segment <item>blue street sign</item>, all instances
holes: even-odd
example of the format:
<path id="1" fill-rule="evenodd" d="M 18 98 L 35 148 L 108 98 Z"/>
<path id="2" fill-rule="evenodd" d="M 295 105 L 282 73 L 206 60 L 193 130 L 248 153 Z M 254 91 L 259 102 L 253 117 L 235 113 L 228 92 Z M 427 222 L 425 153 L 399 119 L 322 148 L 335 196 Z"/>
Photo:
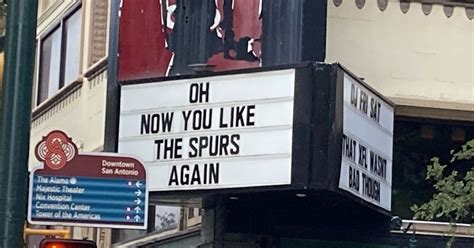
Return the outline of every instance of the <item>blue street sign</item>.
<path id="1" fill-rule="evenodd" d="M 64 139 L 65 135 L 59 137 L 62 143 L 56 147 L 52 144 L 46 145 L 41 143 L 37 145 L 37 157 L 44 160 L 44 166 L 35 168 L 31 173 L 28 212 L 28 221 L 33 224 L 44 225 L 58 225 L 138 229 L 146 229 L 147 218 L 148 195 L 145 166 L 135 158 L 114 154 L 100 153 L 78 154 L 74 144 L 70 140 Z M 75 153 L 69 160 L 66 152 Z M 49 135 L 42 140 L 57 142 L 53 139 L 48 139 Z M 73 145 L 69 150 L 66 146 L 67 142 Z M 57 153 L 52 154 L 44 148 L 52 150 Z M 62 154 L 59 149 L 65 149 Z"/>
<path id="2" fill-rule="evenodd" d="M 51 221 L 68 219 L 74 221 L 97 223 L 97 222 L 114 224 L 123 223 L 129 225 L 133 225 L 142 226 L 145 221 L 145 184 L 141 181 L 132 181 L 124 179 L 100 179 L 84 177 L 63 177 L 36 175 L 33 179 L 32 202 L 31 211 L 32 209 L 31 219 L 35 221 Z"/>

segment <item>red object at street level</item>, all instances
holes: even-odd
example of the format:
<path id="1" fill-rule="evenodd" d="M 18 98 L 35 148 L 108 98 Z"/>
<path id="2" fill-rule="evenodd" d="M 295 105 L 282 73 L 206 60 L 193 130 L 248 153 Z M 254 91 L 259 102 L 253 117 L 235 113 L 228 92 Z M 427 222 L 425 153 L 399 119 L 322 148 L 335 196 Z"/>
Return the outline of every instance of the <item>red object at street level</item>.
<path id="1" fill-rule="evenodd" d="M 78 154 L 78 150 L 75 144 L 73 143 L 71 138 L 67 136 L 64 132 L 57 130 L 51 132 L 40 141 L 36 146 L 35 151 L 35 155 L 39 161 L 43 161 L 48 168 L 55 170 L 59 170 L 61 169 Z"/>
<path id="2" fill-rule="evenodd" d="M 39 248 L 97 248 L 96 243 L 92 241 L 86 240 L 80 240 L 62 239 L 46 238 L 41 241 Z"/>

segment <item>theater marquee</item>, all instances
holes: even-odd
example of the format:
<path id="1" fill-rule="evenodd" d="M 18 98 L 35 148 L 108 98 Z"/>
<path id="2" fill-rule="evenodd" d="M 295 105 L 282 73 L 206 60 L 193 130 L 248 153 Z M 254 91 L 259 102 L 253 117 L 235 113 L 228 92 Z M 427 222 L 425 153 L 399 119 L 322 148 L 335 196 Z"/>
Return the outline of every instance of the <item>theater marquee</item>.
<path id="1" fill-rule="evenodd" d="M 149 185 L 150 191 L 186 190 L 232 188 L 279 185 L 291 185 L 292 165 L 292 152 L 295 69 L 284 70 L 233 75 L 195 78 L 153 83 L 122 86 L 119 137 L 119 152 L 135 155 L 143 160 L 147 166 L 150 180 Z"/>
<path id="2" fill-rule="evenodd" d="M 341 169 L 339 183 L 339 187 L 366 201 L 390 211 L 391 205 L 392 164 L 394 109 L 391 105 L 381 98 L 376 95 L 372 90 L 358 82 L 348 74 L 344 74 L 343 81 L 343 120 L 342 153 Z"/>
<path id="3" fill-rule="evenodd" d="M 234 194 L 277 191 L 292 194 L 304 195 L 320 200 L 328 194 L 340 204 L 344 204 L 349 199 L 386 214 L 390 211 L 391 199 L 394 104 L 339 64 L 306 63 L 282 68 L 250 69 L 215 74 L 211 76 L 198 75 L 161 79 L 149 79 L 137 84 L 133 81 L 122 83 L 119 135 L 119 152 L 136 156 L 145 162 L 148 170 L 150 191 L 153 196 L 165 201 L 185 201 L 192 198 L 198 199 L 217 194 Z"/>

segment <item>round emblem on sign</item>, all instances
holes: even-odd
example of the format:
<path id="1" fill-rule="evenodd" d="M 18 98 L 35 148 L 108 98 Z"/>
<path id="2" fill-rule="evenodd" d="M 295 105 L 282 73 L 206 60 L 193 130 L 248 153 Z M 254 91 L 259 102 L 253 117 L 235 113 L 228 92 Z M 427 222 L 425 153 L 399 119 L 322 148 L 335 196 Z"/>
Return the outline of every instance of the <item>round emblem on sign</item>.
<path id="1" fill-rule="evenodd" d="M 71 138 L 67 136 L 64 132 L 56 130 L 51 132 L 40 141 L 37 145 L 35 150 L 35 154 L 38 160 L 43 161 L 46 165 L 48 167 L 54 170 L 58 170 L 64 167 L 66 163 L 72 160 L 78 152 L 75 144 L 73 143 Z"/>

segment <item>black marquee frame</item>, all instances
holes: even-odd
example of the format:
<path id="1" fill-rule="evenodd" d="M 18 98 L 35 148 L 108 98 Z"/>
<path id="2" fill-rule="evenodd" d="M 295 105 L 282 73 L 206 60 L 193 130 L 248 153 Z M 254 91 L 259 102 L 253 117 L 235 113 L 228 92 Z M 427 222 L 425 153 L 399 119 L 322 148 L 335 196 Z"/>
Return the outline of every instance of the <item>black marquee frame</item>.
<path id="1" fill-rule="evenodd" d="M 378 212 L 386 216 L 390 216 L 388 211 L 363 200 L 339 188 L 339 181 L 342 155 L 343 105 L 343 80 L 345 74 L 350 76 L 394 108 L 394 104 L 340 64 L 329 64 L 314 62 L 307 62 L 290 65 L 247 69 L 219 72 L 202 72 L 197 74 L 145 79 L 120 82 L 120 85 L 126 85 L 152 83 L 167 81 L 224 75 L 249 74 L 258 72 L 291 69 L 295 69 L 295 84 L 292 149 L 292 172 L 290 185 L 237 188 L 227 189 L 160 191 L 150 192 L 150 203 L 179 205 L 184 206 L 204 206 L 213 199 L 236 195 L 243 197 L 254 194 L 259 195 L 274 195 L 280 193 L 287 194 L 302 193 L 310 197 L 319 198 L 320 193 L 333 195 L 331 197 L 348 199 Z"/>

